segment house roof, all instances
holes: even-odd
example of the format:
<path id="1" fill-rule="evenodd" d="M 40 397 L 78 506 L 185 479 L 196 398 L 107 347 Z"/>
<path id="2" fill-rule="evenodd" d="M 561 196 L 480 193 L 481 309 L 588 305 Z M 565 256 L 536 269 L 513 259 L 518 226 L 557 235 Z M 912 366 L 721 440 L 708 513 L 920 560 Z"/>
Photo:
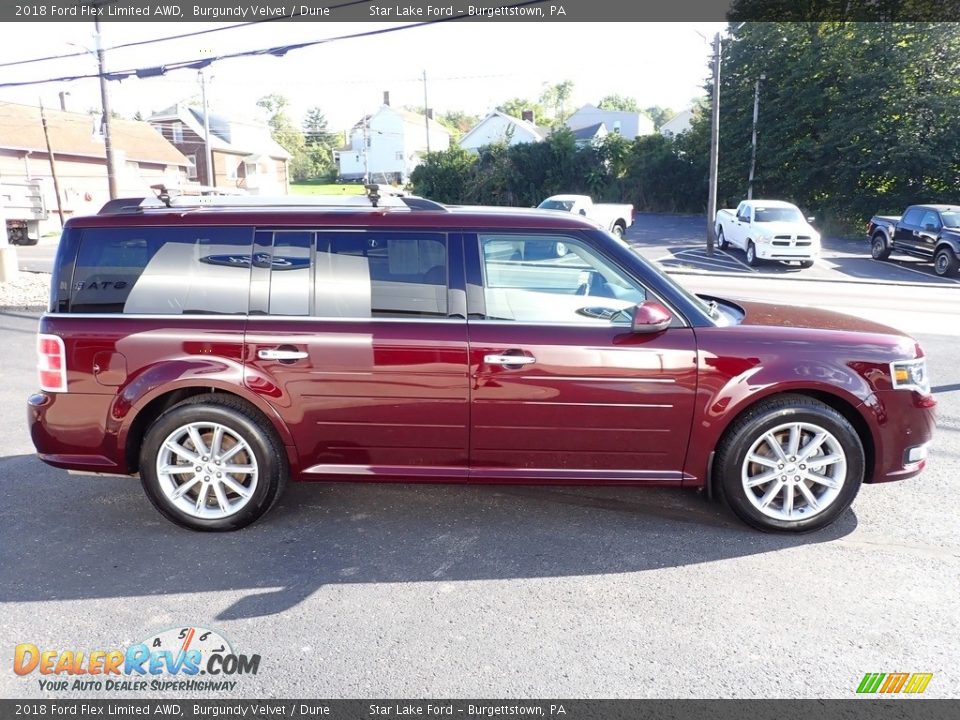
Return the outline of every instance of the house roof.
<path id="1" fill-rule="evenodd" d="M 290 159 L 290 154 L 271 137 L 269 129 L 265 124 L 237 120 L 215 113 L 209 113 L 210 143 L 211 149 L 242 154 L 256 154 L 267 155 L 273 158 Z M 178 120 L 200 137 L 204 138 L 204 116 L 202 110 L 179 103 L 152 115 L 149 120 L 152 124 L 160 124 L 171 121 Z"/>
<path id="2" fill-rule="evenodd" d="M 111 119 L 111 137 L 113 149 L 120 152 L 125 160 L 187 167 L 188 163 L 184 155 L 147 122 L 118 119 Z M 94 134 L 96 119 L 91 115 L 45 108 L 50 145 L 54 153 L 105 159 L 105 145 L 102 137 Z M 47 152 L 39 107 L 0 102 L 0 148 Z"/>
<path id="3" fill-rule="evenodd" d="M 399 108 L 394 108 L 390 106 L 382 106 L 381 110 L 386 109 L 390 110 L 396 113 L 407 123 L 422 128 L 426 119 L 425 115 Z M 449 135 L 449 131 L 442 124 L 430 117 L 429 122 L 430 130 L 435 130 L 443 133 Z"/>
<path id="4" fill-rule="evenodd" d="M 614 132 L 619 124 L 621 134 L 628 138 L 632 138 L 638 135 L 653 133 L 655 128 L 651 119 L 641 112 L 623 111 L 607 111 L 590 104 L 586 104 L 571 114 L 566 123 L 567 127 L 575 131 L 583 127 L 587 127 L 598 122 L 605 124 L 608 132 Z"/>
<path id="5" fill-rule="evenodd" d="M 588 126 L 571 130 L 575 140 L 589 140 L 601 135 L 606 134 L 606 128 L 604 122 L 599 122 Z"/>

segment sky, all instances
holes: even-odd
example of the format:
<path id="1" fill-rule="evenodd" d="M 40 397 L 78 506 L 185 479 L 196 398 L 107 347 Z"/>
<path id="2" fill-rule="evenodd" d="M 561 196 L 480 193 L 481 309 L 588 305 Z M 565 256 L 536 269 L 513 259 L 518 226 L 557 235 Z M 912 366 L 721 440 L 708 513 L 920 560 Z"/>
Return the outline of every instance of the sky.
<path id="1" fill-rule="evenodd" d="M 545 84 L 574 81 L 571 109 L 613 93 L 635 97 L 642 107 L 656 105 L 682 110 L 703 94 L 710 49 L 706 39 L 726 27 L 721 23 L 611 23 L 449 22 L 367 38 L 351 39 L 293 51 L 281 58 L 265 57 L 219 61 L 206 70 L 210 111 L 238 118 L 258 118 L 257 98 L 276 92 L 290 99 L 290 116 L 299 123 L 309 108 L 320 107 L 333 131 L 346 129 L 381 105 L 384 90 L 390 92 L 392 106 L 424 106 L 422 73 L 426 70 L 428 103 L 437 113 L 456 109 L 482 116 L 510 97 L 538 98 Z M 234 23 L 102 22 L 107 71 L 149 66 L 225 53 L 294 43 L 400 25 L 395 23 L 269 23 L 129 49 L 109 50 L 114 45 L 229 25 Z M 55 23 L 5 23 L 0 63 L 95 48 L 93 22 Z M 144 116 L 200 94 L 196 70 L 179 70 L 162 77 L 109 83 L 111 108 L 127 118 L 140 111 Z M 59 91 L 69 91 L 68 110 L 84 111 L 99 107 L 99 85 L 95 79 L 15 88 L 0 88 L 0 100 L 59 108 Z M 93 53 L 73 58 L 0 69 L 0 83 L 97 72 Z"/>

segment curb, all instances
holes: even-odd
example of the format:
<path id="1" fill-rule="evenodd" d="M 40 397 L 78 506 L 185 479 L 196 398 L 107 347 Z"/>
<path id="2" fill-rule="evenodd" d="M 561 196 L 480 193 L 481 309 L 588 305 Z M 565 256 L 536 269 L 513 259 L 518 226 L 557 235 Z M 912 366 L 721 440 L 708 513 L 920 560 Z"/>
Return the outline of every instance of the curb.
<path id="1" fill-rule="evenodd" d="M 693 269 L 685 270 L 668 269 L 657 263 L 658 267 L 668 274 L 701 276 L 708 277 L 713 276 L 735 278 L 753 277 L 767 280 L 772 279 L 777 280 L 782 279 L 792 281 L 868 285 L 913 287 L 924 288 L 951 288 L 960 289 L 960 283 L 929 283 L 902 281 L 890 281 L 855 279 L 851 278 L 835 279 L 804 277 L 796 277 L 785 275 L 764 275 L 760 274 L 701 271 Z"/>
<path id="2" fill-rule="evenodd" d="M 21 312 L 46 312 L 47 308 L 47 304 L 37 304 L 35 305 L 0 305 L 0 313 Z"/>

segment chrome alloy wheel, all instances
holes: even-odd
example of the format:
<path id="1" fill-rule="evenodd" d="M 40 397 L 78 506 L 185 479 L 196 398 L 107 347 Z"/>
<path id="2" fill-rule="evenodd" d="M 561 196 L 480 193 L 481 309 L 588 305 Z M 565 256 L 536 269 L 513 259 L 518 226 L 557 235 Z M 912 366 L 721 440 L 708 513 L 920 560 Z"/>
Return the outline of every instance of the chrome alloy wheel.
<path id="1" fill-rule="evenodd" d="M 774 519 L 791 521 L 806 520 L 821 513 L 836 500 L 845 482 L 847 471 L 847 459 L 841 443 L 833 434 L 816 424 L 804 422 L 781 424 L 764 433 L 750 447 L 742 463 L 741 478 L 747 499 L 759 512 Z"/>
<path id="2" fill-rule="evenodd" d="M 258 482 L 258 464 L 250 445 L 236 432 L 224 425 L 213 422 L 197 422 L 181 426 L 168 435 L 157 454 L 156 470 L 161 490 L 169 501 L 184 513 L 197 518 L 218 519 L 233 515 L 245 506 L 253 495 Z"/>

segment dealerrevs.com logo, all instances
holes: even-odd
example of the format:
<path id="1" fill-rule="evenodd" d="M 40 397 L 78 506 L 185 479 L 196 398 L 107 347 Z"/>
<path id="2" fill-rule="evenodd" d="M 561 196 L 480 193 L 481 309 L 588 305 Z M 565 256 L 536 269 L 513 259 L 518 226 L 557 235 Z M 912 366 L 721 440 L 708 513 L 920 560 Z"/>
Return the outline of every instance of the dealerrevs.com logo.
<path id="1" fill-rule="evenodd" d="M 249 655 L 237 654 L 227 639 L 219 632 L 199 627 L 184 627 L 166 630 L 125 648 L 81 650 L 77 649 L 42 649 L 31 643 L 20 643 L 15 648 L 13 669 L 16 675 L 26 677 L 37 675 L 38 689 L 46 691 L 183 691 L 194 692 L 234 690 L 238 683 L 236 676 L 257 674 L 261 659 L 259 654 Z"/>

